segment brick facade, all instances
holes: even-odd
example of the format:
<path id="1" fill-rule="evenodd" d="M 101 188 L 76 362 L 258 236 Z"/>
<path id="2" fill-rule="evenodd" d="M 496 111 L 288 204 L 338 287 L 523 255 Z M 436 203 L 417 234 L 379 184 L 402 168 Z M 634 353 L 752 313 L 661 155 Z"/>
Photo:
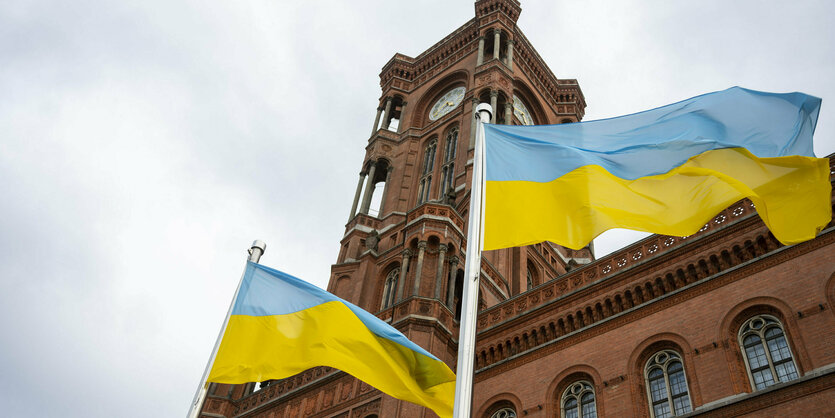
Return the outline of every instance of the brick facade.
<path id="1" fill-rule="evenodd" d="M 501 408 L 511 408 L 517 416 L 560 417 L 563 393 L 574 383 L 584 381 L 592 387 L 597 416 L 651 416 L 645 367 L 663 350 L 679 355 L 693 416 L 822 416 L 835 414 L 835 226 L 831 223 L 815 240 L 789 247 L 781 246 L 765 228 L 750 201 L 741 201 L 716 216 L 699 232 L 686 238 L 654 235 L 595 261 L 590 247 L 575 251 L 548 243 L 483 253 L 473 407 L 475 417 L 488 417 Z M 455 368 L 458 331 L 457 314 L 464 267 L 471 170 L 474 107 L 481 102 L 494 103 L 497 123 L 525 123 L 512 106 L 515 96 L 536 125 L 581 121 L 586 101 L 576 80 L 556 78 L 515 23 L 522 9 L 516 0 L 480 0 L 475 3 L 475 17 L 415 58 L 396 53 L 380 74 L 382 92 L 372 133 L 367 142 L 356 195 L 328 290 L 370 311 Z M 339 370 L 316 368 L 287 379 L 246 385 L 212 385 L 202 417 L 432 417 L 432 411 L 391 398 Z M 755 391 L 738 337 L 741 326 L 759 314 L 779 322 L 798 376 Z M 464 97 L 438 113 L 436 104 L 449 90 L 464 87 Z M 373 200 L 374 185 L 382 183 L 381 196 Z M 446 191 L 438 186 L 453 172 Z"/>

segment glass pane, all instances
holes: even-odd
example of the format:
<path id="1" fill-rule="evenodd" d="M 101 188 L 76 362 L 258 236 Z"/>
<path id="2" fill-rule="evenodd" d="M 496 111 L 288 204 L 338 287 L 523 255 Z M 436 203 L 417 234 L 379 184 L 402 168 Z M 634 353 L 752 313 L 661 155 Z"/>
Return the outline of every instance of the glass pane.
<path id="1" fill-rule="evenodd" d="M 667 399 L 667 392 L 662 372 L 661 378 L 657 378 L 649 380 L 650 387 L 650 391 L 653 403 L 658 401 Z"/>
<path id="2" fill-rule="evenodd" d="M 770 337 L 767 333 L 767 338 L 766 338 L 770 353 L 772 357 L 773 361 L 778 362 L 784 359 L 790 359 L 791 355 L 785 338 L 781 333 L 775 337 Z"/>
<path id="3" fill-rule="evenodd" d="M 765 368 L 765 369 L 752 373 L 756 389 L 762 389 L 774 383 L 771 372 L 769 368 Z"/>
<path id="4" fill-rule="evenodd" d="M 423 201 L 429 201 L 430 197 L 431 185 L 432 179 L 430 175 L 426 180 L 425 195 Z"/>
<path id="5" fill-rule="evenodd" d="M 581 404 L 582 414 L 582 418 L 597 418 L 595 401 L 593 393 L 586 393 L 582 398 Z"/>
<path id="6" fill-rule="evenodd" d="M 765 351 L 762 344 L 757 344 L 746 348 L 746 352 L 749 362 L 752 371 L 764 367 L 768 367 L 768 361 L 766 356 Z"/>
<path id="7" fill-rule="evenodd" d="M 576 408 L 578 404 L 576 398 L 572 396 L 565 400 L 564 404 L 564 408 L 567 410 L 569 409 Z"/>
<path id="8" fill-rule="evenodd" d="M 451 154 L 449 159 L 453 159 L 456 155 L 457 141 L 458 132 L 456 131 L 453 136 L 453 138 L 451 142 Z"/>
<path id="9" fill-rule="evenodd" d="M 579 412 L 578 403 L 576 398 L 572 396 L 565 400 L 563 406 L 565 413 L 566 418 L 579 418 Z"/>
<path id="10" fill-rule="evenodd" d="M 679 397 L 673 399 L 674 407 L 676 415 L 681 415 L 691 411 L 690 403 L 688 394 L 683 396 Z"/>
<path id="11" fill-rule="evenodd" d="M 775 365 L 775 369 L 777 373 L 778 381 L 783 382 L 796 379 L 798 376 L 796 369 L 793 363 L 794 362 L 790 360 L 783 363 Z"/>
<path id="12" fill-rule="evenodd" d="M 668 402 L 664 401 L 663 403 L 657 404 L 653 406 L 655 418 L 666 418 L 670 416 L 670 410 Z"/>
<path id="13" fill-rule="evenodd" d="M 565 417 L 568 418 L 579 418 L 579 413 L 576 404 L 574 405 L 576 406 L 571 409 L 566 409 L 565 412 Z"/>
<path id="14" fill-rule="evenodd" d="M 672 373 L 683 370 L 682 369 L 682 365 L 680 362 L 676 361 L 669 364 L 668 369 L 668 373 Z"/>
<path id="15" fill-rule="evenodd" d="M 683 372 L 679 366 L 679 370 L 674 372 L 669 375 L 670 389 L 673 396 L 687 393 L 687 386 L 685 377 Z M 670 368 L 672 369 L 672 365 Z"/>

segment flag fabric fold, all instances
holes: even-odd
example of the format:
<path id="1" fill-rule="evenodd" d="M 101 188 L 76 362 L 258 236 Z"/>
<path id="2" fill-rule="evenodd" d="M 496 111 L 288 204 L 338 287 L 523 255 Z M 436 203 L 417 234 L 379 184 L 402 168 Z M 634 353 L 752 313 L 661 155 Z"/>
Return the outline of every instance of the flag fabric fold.
<path id="1" fill-rule="evenodd" d="M 455 375 L 442 361 L 408 339 L 403 334 L 370 313 L 315 286 L 282 272 L 249 261 L 208 381 L 220 383 L 244 383 L 289 377 L 315 366 L 330 366 L 346 372 L 391 396 L 430 408 L 442 417 L 451 416 L 454 396 Z"/>
<path id="2" fill-rule="evenodd" d="M 484 250 L 532 244 L 546 240 L 579 250 L 602 232 L 616 227 L 677 236 L 693 234 L 720 211 L 746 196 L 753 201 L 761 217 L 777 239 L 788 245 L 811 239 L 831 220 L 829 166 L 827 158 L 815 158 L 811 143 L 822 100 L 801 93 L 775 94 L 734 87 L 636 114 L 589 122 L 542 126 L 485 125 L 486 174 Z"/>

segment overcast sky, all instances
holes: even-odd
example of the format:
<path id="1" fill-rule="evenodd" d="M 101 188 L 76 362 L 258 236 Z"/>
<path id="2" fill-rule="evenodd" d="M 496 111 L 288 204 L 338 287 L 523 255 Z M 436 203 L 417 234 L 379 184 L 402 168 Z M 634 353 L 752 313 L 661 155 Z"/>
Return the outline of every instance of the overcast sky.
<path id="1" fill-rule="evenodd" d="M 249 244 L 256 238 L 268 243 L 262 262 L 325 287 L 338 249 L 379 98 L 379 70 L 396 51 L 414 57 L 474 16 L 473 1 L 181 1 L 25 0 L 0 2 L 0 329 L 0 403 L 6 416 L 129 417 L 177 417 L 185 414 L 240 276 Z M 835 56 L 834 3 L 827 1 L 626 1 L 551 0 L 524 2 L 519 25 L 559 78 L 577 78 L 588 102 L 586 120 L 632 113 L 734 85 L 775 92 L 801 91 L 824 98 L 814 147 L 819 157 L 835 151 Z M 599 252 L 624 246 L 635 234 L 609 234 L 596 242 Z"/>

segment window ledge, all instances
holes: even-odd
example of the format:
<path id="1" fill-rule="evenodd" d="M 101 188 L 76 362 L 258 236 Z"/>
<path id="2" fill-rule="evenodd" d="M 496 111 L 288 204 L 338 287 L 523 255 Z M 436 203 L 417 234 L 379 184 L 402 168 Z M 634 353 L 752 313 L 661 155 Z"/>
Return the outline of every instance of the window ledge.
<path id="1" fill-rule="evenodd" d="M 808 382 L 835 374 L 835 363 L 833 363 L 811 371 L 799 378 L 788 382 L 780 383 L 773 385 L 761 390 L 749 393 L 743 393 L 734 395 L 711 402 L 700 406 L 690 413 L 681 416 L 688 417 L 698 416 L 704 413 L 718 410 L 748 401 L 752 401 L 757 398 L 769 395 L 787 388 L 798 387 L 800 398 L 806 394 L 816 392 L 821 389 L 825 389 L 825 387 L 821 387 L 807 391 L 803 390 L 799 387 Z M 766 402 L 767 405 L 761 405 L 752 409 L 760 409 L 764 406 L 769 406 L 778 404 L 788 400 L 776 395 L 772 402 Z"/>

